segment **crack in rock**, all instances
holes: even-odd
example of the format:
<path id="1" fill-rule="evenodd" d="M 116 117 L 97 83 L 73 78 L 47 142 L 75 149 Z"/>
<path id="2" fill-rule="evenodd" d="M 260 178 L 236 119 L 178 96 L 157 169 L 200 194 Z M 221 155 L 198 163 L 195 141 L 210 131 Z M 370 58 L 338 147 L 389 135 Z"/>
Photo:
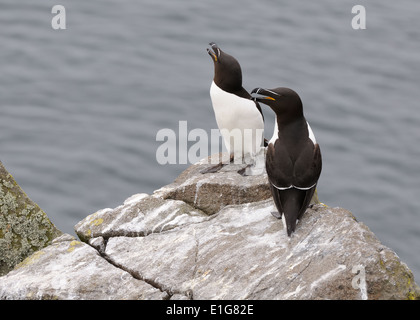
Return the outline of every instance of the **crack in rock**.
<path id="1" fill-rule="evenodd" d="M 75 228 L 76 233 L 82 241 L 87 242 L 89 239 L 99 237 L 108 238 L 121 236 L 132 237 L 144 237 L 155 233 L 159 233 L 172 230 L 178 227 L 197 223 L 208 220 L 210 217 L 202 211 L 195 208 L 184 201 L 178 200 L 167 200 L 154 196 L 144 196 L 142 197 L 134 197 L 134 200 L 125 202 L 125 204 L 114 209 L 106 209 L 100 210 L 90 215 L 76 225 Z M 138 202 L 134 201 L 138 198 Z"/>
<path id="2" fill-rule="evenodd" d="M 99 256 L 113 266 L 126 272 L 132 276 L 135 279 L 142 281 L 166 294 L 163 300 L 167 300 L 171 299 L 175 295 L 180 295 L 184 296 L 189 300 L 193 300 L 193 294 L 192 290 L 187 290 L 184 292 L 176 290 L 171 289 L 164 285 L 152 279 L 149 279 L 140 274 L 138 271 L 134 271 L 129 269 L 118 263 L 105 253 L 107 245 L 109 238 L 98 237 L 96 238 L 90 239 L 88 244 L 98 252 Z"/>
<path id="3" fill-rule="evenodd" d="M 191 301 L 193 295 L 192 290 L 181 291 L 176 289 L 170 288 L 159 282 L 154 279 L 150 279 L 144 276 L 139 272 L 134 270 L 130 270 L 130 269 L 115 261 L 109 256 L 105 252 L 100 253 L 101 257 L 105 259 L 109 263 L 117 268 L 121 269 L 129 274 L 134 278 L 138 280 L 144 281 L 144 282 L 166 294 L 166 297 L 163 298 L 163 300 L 167 300 L 171 299 L 175 295 L 183 295 Z"/>
<path id="4" fill-rule="evenodd" d="M 160 284 L 155 281 L 146 278 L 141 275 L 137 272 L 132 271 L 122 265 L 117 263 L 110 257 L 105 253 L 107 245 L 109 238 L 104 238 L 102 236 L 90 239 L 88 244 L 97 251 L 100 257 L 113 266 L 126 272 L 132 277 L 137 280 L 143 281 L 144 282 L 166 294 L 163 300 L 169 300 L 173 294 L 172 294 L 167 290 Z"/>

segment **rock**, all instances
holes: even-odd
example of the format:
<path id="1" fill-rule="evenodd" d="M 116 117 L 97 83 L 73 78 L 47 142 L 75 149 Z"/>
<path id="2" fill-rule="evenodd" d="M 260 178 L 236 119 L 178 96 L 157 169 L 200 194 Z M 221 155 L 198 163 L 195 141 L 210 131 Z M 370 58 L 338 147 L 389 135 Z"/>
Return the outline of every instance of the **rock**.
<path id="1" fill-rule="evenodd" d="M 164 299 L 166 294 L 129 274 L 121 269 L 115 267 L 102 258 L 94 248 L 77 240 L 71 236 L 66 234 L 53 241 L 51 245 L 33 254 L 18 265 L 6 276 L 0 279 L 0 299 L 42 299 L 46 300 L 55 299 L 95 299 L 99 300 L 108 299 Z"/>
<path id="2" fill-rule="evenodd" d="M 100 299 L 104 297 L 115 299 L 318 299 L 419 299 L 420 291 L 411 272 L 392 250 L 381 244 L 367 226 L 360 222 L 347 210 L 340 208 L 331 208 L 318 203 L 307 210 L 291 238 L 287 237 L 282 221 L 274 218 L 271 213 L 275 208 L 272 198 L 266 195 L 268 188 L 264 175 L 244 177 L 237 174 L 238 166 L 229 164 L 218 174 L 200 174 L 207 165 L 200 163 L 186 170 L 174 183 L 162 188 L 151 195 L 136 194 L 114 209 L 103 209 L 87 217 L 76 225 L 76 233 L 83 242 L 65 237 L 33 255 L 0 280 L 0 298 L 7 299 L 47 298 L 71 299 Z"/>
<path id="3" fill-rule="evenodd" d="M 173 199 L 183 201 L 197 208 L 210 215 L 214 214 L 227 205 L 249 203 L 271 198 L 271 194 L 267 180 L 267 175 L 265 169 L 262 175 L 248 176 L 241 176 L 236 172 L 244 167 L 244 165 L 237 164 L 231 164 L 224 167 L 216 173 L 202 174 L 200 172 L 213 165 L 209 163 L 218 163 L 211 159 L 222 157 L 222 154 L 217 154 L 204 159 L 196 164 L 191 166 L 187 169 L 172 183 L 156 191 L 153 195 L 167 199 Z M 316 194 L 313 198 L 312 203 L 320 203 Z"/>
<path id="4" fill-rule="evenodd" d="M 0 276 L 9 272 L 16 265 L 28 256 L 50 244 L 53 239 L 62 234 L 52 223 L 47 216 L 39 207 L 36 203 L 29 199 L 13 178 L 7 171 L 0 161 Z"/>
<path id="5" fill-rule="evenodd" d="M 89 216 L 77 224 L 75 227 L 76 232 L 79 238 L 84 241 L 98 237 L 102 237 L 106 239 L 118 236 L 142 237 L 154 233 L 159 233 L 187 224 L 196 223 L 208 219 L 207 215 L 182 201 L 172 200 L 166 200 L 143 194 L 137 194 L 126 200 L 124 204 L 114 209 L 103 209 Z"/>
<path id="6" fill-rule="evenodd" d="M 288 238 L 281 222 L 269 215 L 275 206 L 270 200 L 226 207 L 216 214 L 213 219 L 175 229 L 162 233 L 157 233 L 144 237 L 115 237 L 109 239 L 104 253 L 112 263 L 148 279 L 156 283 L 167 292 L 189 294 L 195 299 L 395 299 L 407 299 L 418 295 L 412 274 L 393 252 L 381 244 L 367 227 L 361 223 L 356 222 L 350 212 L 339 208 L 329 208 L 318 204 L 308 211 L 299 224 L 299 228 L 292 238 Z M 356 277 L 352 268 L 360 266 L 365 273 L 366 287 L 353 289 L 353 281 Z"/>

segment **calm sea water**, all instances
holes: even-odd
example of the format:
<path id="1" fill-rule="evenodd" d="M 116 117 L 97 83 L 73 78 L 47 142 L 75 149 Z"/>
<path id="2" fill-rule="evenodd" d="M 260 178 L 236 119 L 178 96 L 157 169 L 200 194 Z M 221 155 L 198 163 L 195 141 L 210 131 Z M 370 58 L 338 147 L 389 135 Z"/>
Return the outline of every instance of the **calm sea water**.
<path id="1" fill-rule="evenodd" d="M 324 165 L 318 190 L 321 201 L 329 205 L 348 208 L 404 260 L 416 275 L 420 277 L 420 225 L 418 201 L 420 192 L 420 2 L 380 0 L 364 1 L 258 1 L 116 0 L 92 1 L 2 0 L 0 6 L 0 159 L 30 197 L 42 207 L 61 230 L 73 234 L 73 226 L 86 216 L 102 208 L 117 206 L 134 193 L 150 192 L 172 181 L 187 165 L 158 165 L 155 151 L 161 143 L 156 141 L 156 133 L 163 128 L 178 129 L 178 121 L 188 121 L 189 129 L 202 128 L 209 132 L 216 127 L 209 92 L 213 71 L 212 62 L 205 50 L 209 41 L 215 41 L 227 52 L 235 56 L 243 66 L 244 88 L 289 86 L 301 95 L 306 116 L 321 146 Z M 65 5 L 67 15 L 67 30 L 51 29 L 51 7 L 56 4 Z M 351 7 L 363 3 L 367 12 L 367 30 L 353 30 Z M 272 135 L 274 117 L 271 111 L 264 107 L 268 138 Z"/>

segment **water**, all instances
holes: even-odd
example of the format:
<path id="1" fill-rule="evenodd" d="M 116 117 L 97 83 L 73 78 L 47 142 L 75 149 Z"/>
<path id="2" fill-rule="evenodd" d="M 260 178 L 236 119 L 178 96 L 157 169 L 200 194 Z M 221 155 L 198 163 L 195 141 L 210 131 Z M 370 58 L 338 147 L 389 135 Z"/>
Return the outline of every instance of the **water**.
<path id="1" fill-rule="evenodd" d="M 178 129 L 178 121 L 188 120 L 189 129 L 202 128 L 208 132 L 216 126 L 209 95 L 213 71 L 212 62 L 205 50 L 208 42 L 215 41 L 227 52 L 235 56 L 243 66 L 244 88 L 288 86 L 297 91 L 303 99 L 305 114 L 321 146 L 324 166 L 318 189 L 320 198 L 324 203 L 349 209 L 406 262 L 416 275 L 420 276 L 420 262 L 417 256 L 420 245 L 420 222 L 417 204 L 420 192 L 420 129 L 420 89 L 420 3 L 413 1 L 308 1 L 221 1 L 154 0 L 60 1 L 67 9 L 67 30 L 51 29 L 51 9 L 56 1 L 2 0 L 0 6 L 0 159 L 30 197 L 41 206 L 62 231 L 74 234 L 73 227 L 80 220 L 99 209 L 118 206 L 132 194 L 154 190 L 171 182 L 187 165 L 160 166 L 156 160 L 156 133 L 163 128 Z M 365 5 L 367 13 L 367 30 L 351 29 L 351 8 L 357 4 Z M 271 137 L 274 119 L 271 111 L 264 107 L 267 135 Z"/>

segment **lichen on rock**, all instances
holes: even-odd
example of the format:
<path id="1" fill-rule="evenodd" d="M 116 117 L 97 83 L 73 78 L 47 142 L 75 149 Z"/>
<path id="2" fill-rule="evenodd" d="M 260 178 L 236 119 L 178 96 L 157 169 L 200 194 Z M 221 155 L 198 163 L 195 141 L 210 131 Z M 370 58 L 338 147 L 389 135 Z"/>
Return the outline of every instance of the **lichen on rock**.
<path id="1" fill-rule="evenodd" d="M 62 233 L 52 223 L 47 216 L 45 212 L 40 209 L 39 206 L 30 199 L 26 195 L 16 182 L 11 174 L 7 172 L 2 163 L 0 161 L 0 276 L 6 274 L 25 258 L 38 250 L 43 248 L 50 244 L 52 240 Z"/>

